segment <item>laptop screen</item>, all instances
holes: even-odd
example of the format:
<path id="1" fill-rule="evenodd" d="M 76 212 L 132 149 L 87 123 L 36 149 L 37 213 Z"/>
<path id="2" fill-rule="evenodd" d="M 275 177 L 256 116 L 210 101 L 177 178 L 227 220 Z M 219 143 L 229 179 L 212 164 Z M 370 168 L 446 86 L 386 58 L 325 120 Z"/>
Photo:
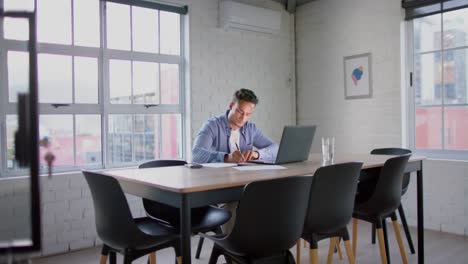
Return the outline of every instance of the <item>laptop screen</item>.
<path id="1" fill-rule="evenodd" d="M 285 126 L 283 132 L 278 152 L 276 159 L 276 164 L 288 163 L 304 161 L 308 159 L 310 150 L 315 133 L 316 129 L 315 125 L 310 126 Z"/>

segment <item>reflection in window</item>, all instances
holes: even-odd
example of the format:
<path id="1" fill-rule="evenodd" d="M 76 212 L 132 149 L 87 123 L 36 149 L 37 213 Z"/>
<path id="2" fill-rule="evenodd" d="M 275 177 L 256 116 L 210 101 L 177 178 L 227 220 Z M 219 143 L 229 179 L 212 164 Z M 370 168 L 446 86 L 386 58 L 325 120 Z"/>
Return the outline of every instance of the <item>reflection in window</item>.
<path id="1" fill-rule="evenodd" d="M 40 115 L 39 120 L 39 136 L 41 140 L 47 137 L 50 143 L 48 149 L 41 147 L 40 150 L 40 162 L 41 166 L 46 167 L 47 165 L 44 160 L 44 156 L 48 150 L 52 152 L 55 155 L 54 166 L 74 166 L 74 153 L 73 120 L 73 115 Z"/>
<path id="2" fill-rule="evenodd" d="M 76 130 L 75 134 L 76 154 L 76 165 L 80 166 L 87 165 L 93 165 L 102 163 L 101 137 L 101 115 L 76 115 Z"/>

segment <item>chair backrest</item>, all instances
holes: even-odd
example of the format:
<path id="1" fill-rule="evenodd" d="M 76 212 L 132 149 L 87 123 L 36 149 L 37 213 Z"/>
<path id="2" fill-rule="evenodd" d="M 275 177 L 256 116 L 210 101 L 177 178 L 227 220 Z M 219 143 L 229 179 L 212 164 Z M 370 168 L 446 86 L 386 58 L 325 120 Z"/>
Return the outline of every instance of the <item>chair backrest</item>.
<path id="1" fill-rule="evenodd" d="M 368 211 L 383 215 L 388 214 L 395 211 L 398 207 L 400 205 L 402 192 L 401 191 L 403 173 L 411 155 L 409 154 L 391 158 L 386 161 L 381 171 L 374 193 L 367 202 L 363 205 Z"/>
<path id="2" fill-rule="evenodd" d="M 128 205 L 127 201 L 119 183 L 114 178 L 93 172 L 82 171 L 90 189 L 93 201 L 95 213 L 96 228 L 100 239 L 106 244 L 114 248 L 121 249 L 131 247 L 134 243 L 141 231 L 135 224 Z"/>
<path id="3" fill-rule="evenodd" d="M 179 219 L 178 209 L 159 202 L 150 200 L 143 198 L 143 206 L 147 214 L 150 216 L 168 224 L 178 225 Z M 182 160 L 153 160 L 140 164 L 139 167 L 141 169 L 145 168 L 166 167 L 175 166 L 179 166 L 187 164 L 187 162 Z"/>
<path id="4" fill-rule="evenodd" d="M 356 194 L 358 180 L 363 163 L 355 162 L 344 163 L 322 167 L 317 170 L 313 178 L 310 194 L 308 210 L 304 226 L 303 234 L 330 233 L 338 230 L 346 226 L 352 218 L 354 203 L 354 198 Z"/>
<path id="5" fill-rule="evenodd" d="M 223 244 L 227 245 L 228 250 L 240 255 L 248 255 L 254 257 L 261 257 L 275 255 L 291 248 L 301 236 L 303 225 L 304 223 L 312 177 L 308 176 L 297 176 L 271 180 L 253 182 L 246 185 L 237 209 L 237 213 L 234 226 L 231 232 L 227 236 Z"/>
<path id="6" fill-rule="evenodd" d="M 187 164 L 187 162 L 182 160 L 153 160 L 140 164 L 139 167 L 140 169 L 145 168 L 166 167 L 175 166 L 179 166 Z"/>
<path id="7" fill-rule="evenodd" d="M 412 154 L 411 150 L 402 148 L 378 148 L 380 149 L 375 149 L 371 151 L 371 154 L 382 155 L 401 155 Z M 402 195 L 405 194 L 408 188 L 410 180 L 410 173 L 405 173 L 403 177 L 402 184 Z"/>

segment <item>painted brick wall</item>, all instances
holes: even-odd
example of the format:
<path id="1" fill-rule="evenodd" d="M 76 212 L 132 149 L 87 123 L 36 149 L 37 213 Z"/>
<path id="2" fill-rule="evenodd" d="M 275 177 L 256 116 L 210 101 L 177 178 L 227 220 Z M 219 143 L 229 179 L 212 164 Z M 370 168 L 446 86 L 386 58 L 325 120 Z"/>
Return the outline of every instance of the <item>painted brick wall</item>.
<path id="1" fill-rule="evenodd" d="M 369 153 L 373 148 L 402 145 L 402 102 L 400 44 L 401 40 L 402 12 L 399 1 L 375 0 L 328 0 L 313 2 L 298 8 L 296 20 L 297 66 L 298 119 L 300 124 L 318 124 L 317 139 L 323 136 L 336 136 L 336 152 L 346 152 Z M 424 166 L 424 207 L 426 228 L 445 232 L 468 235 L 468 162 L 436 160 L 427 160 Z M 344 100 L 343 56 L 372 52 L 373 82 L 373 97 L 369 99 Z M 416 225 L 416 178 L 413 178 L 409 192 L 402 198 L 410 225 Z M 315 140 L 313 152 L 320 152 L 319 140 Z"/>
<path id="2" fill-rule="evenodd" d="M 218 0 L 204 0 L 190 1 L 176 1 L 189 5 L 189 53 L 190 93 L 189 126 L 188 137 L 193 139 L 204 121 L 227 110 L 231 94 L 239 88 L 248 88 L 254 90 L 260 98 L 260 103 L 255 112 L 253 120 L 265 133 L 276 140 L 280 140 L 282 126 L 295 123 L 296 118 L 294 84 L 294 63 L 293 59 L 294 40 L 292 28 L 293 17 L 288 14 L 281 5 L 268 0 L 243 1 L 260 6 L 282 11 L 282 31 L 278 34 L 272 35 L 241 31 L 227 31 L 218 27 Z M 41 177 L 41 187 L 43 249 L 41 255 L 49 255 L 94 246 L 100 244 L 96 234 L 93 209 L 89 188 L 80 172 L 71 174 L 55 175 L 51 178 Z M 10 220 L 10 227 L 19 222 L 24 222 L 23 226 L 27 226 L 28 216 L 16 208 L 26 208 L 28 200 L 19 190 L 19 186 L 27 187 L 27 180 L 17 179 L 0 179 L 0 202 L 2 225 L 5 218 Z M 134 217 L 145 215 L 139 197 L 127 196 Z M 24 230 L 15 230 L 0 227 L 0 237 L 21 235 Z"/>

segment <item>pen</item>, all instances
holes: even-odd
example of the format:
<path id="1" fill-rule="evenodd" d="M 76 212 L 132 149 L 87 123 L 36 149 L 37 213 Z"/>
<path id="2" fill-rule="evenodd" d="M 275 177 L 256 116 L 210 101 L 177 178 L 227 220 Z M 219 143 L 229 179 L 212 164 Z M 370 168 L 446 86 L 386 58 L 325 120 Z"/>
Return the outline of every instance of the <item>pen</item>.
<path id="1" fill-rule="evenodd" d="M 242 159 L 245 161 L 246 161 L 241 151 L 240 150 L 240 149 L 237 143 L 235 143 L 235 145 L 237 149 L 241 154 Z"/>

